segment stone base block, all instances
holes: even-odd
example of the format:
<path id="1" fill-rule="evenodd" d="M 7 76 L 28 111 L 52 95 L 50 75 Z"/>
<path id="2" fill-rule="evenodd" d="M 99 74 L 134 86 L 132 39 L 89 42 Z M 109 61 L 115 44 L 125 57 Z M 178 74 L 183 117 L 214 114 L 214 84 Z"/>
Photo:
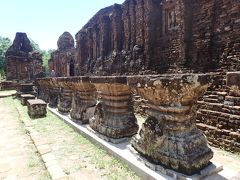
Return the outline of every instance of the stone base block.
<path id="1" fill-rule="evenodd" d="M 76 100 L 75 96 L 73 99 L 72 108 L 70 112 L 70 117 L 77 122 L 78 121 L 82 124 L 87 124 L 89 123 L 89 119 L 93 117 L 94 115 L 95 110 L 96 106 L 96 100 Z"/>
<path id="2" fill-rule="evenodd" d="M 82 121 L 77 120 L 73 118 L 72 118 L 70 114 L 66 114 L 69 119 L 75 123 L 79 125 L 83 125 L 85 123 L 82 123 Z M 58 112 L 60 113 L 59 110 Z M 61 114 L 62 114 L 62 113 L 61 112 Z"/>
<path id="3" fill-rule="evenodd" d="M 50 89 L 49 92 L 49 105 L 48 103 L 49 107 L 53 108 L 57 108 L 58 100 L 59 93 L 59 89 L 57 88 L 53 89 Z"/>
<path id="4" fill-rule="evenodd" d="M 91 128 L 90 126 L 86 126 L 88 130 L 96 135 L 100 138 L 106 141 L 110 142 L 114 144 L 118 144 L 131 140 L 129 139 L 131 138 L 127 137 L 116 139 L 105 136 L 104 135 L 99 133 Z"/>
<path id="5" fill-rule="evenodd" d="M 139 128 L 137 124 L 131 124 L 127 126 L 127 125 L 120 127 L 113 127 L 107 126 L 103 124 L 99 123 L 99 119 L 95 119 L 95 117 L 94 117 L 90 119 L 90 124 L 91 128 L 92 128 L 96 131 L 103 135 L 113 139 L 120 139 L 126 137 L 130 137 L 136 134 Z"/>
<path id="6" fill-rule="evenodd" d="M 37 94 L 35 91 L 31 91 L 29 92 L 16 92 L 16 97 L 20 99 L 21 99 L 21 95 L 28 94 L 34 95 L 36 98 Z"/>
<path id="7" fill-rule="evenodd" d="M 45 117 L 47 113 L 46 107 L 47 109 L 47 103 L 42 100 L 38 99 L 34 99 L 36 100 L 29 100 L 27 101 L 28 109 L 28 113 L 31 118 L 38 118 Z"/>
<path id="8" fill-rule="evenodd" d="M 27 100 L 34 99 L 35 99 L 35 96 L 31 94 L 22 94 L 21 97 L 21 104 L 24 106 L 28 105 L 27 104 Z"/>
<path id="9" fill-rule="evenodd" d="M 72 91 L 68 90 L 64 90 L 59 94 L 58 101 L 58 105 L 57 107 L 59 112 L 62 113 L 69 113 L 71 109 L 72 103 Z"/>
<path id="10" fill-rule="evenodd" d="M 167 135 L 162 135 L 158 132 L 154 134 L 149 131 L 150 130 L 146 128 L 146 124 L 143 124 L 143 128 L 140 133 L 140 135 L 133 136 L 131 143 L 134 148 L 144 157 L 157 164 L 162 165 L 168 168 L 170 168 L 178 172 L 183 173 L 187 175 L 192 175 L 196 173 L 200 170 L 205 168 L 209 164 L 209 160 L 213 157 L 213 153 L 207 145 L 206 139 L 200 131 L 194 127 L 185 132 L 177 132 L 171 133 L 171 132 Z"/>
<path id="11" fill-rule="evenodd" d="M 139 153 L 131 146 L 128 146 L 128 148 L 140 162 L 144 163 L 145 165 L 146 166 L 153 170 L 161 173 L 162 174 L 169 176 L 169 177 L 174 179 L 189 180 L 199 180 L 207 177 L 217 173 L 223 170 L 223 166 L 222 165 L 214 164 L 210 162 L 209 161 L 209 165 L 205 167 L 205 168 L 194 174 L 190 176 L 183 174 L 167 168 L 163 166 L 155 164 L 154 163 L 149 161 L 145 158 Z"/>

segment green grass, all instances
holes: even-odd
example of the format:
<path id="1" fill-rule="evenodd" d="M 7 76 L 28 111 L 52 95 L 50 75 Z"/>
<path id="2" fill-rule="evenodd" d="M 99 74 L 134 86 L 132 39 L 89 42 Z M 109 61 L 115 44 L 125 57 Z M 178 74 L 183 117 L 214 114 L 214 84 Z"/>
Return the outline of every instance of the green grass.
<path id="1" fill-rule="evenodd" d="M 19 131 L 21 134 L 26 134 L 27 132 L 25 128 L 24 123 L 21 121 L 18 113 L 14 102 L 12 97 L 7 97 L 3 99 L 3 100 L 6 105 L 7 103 L 10 108 L 10 109 L 14 110 L 12 112 L 17 119 L 18 119 Z"/>
<path id="2" fill-rule="evenodd" d="M 30 142 L 30 143 L 24 146 L 26 153 L 27 151 L 28 157 L 28 163 L 27 161 L 28 171 L 33 175 L 38 174 L 38 176 L 39 180 L 47 180 L 51 179 L 49 174 L 45 168 L 44 164 L 40 156 L 37 152 L 37 150 L 34 145 Z M 20 134 L 25 135 L 23 134 L 27 135 L 27 130 L 26 132 L 25 126 L 22 120 L 19 116 L 19 114 L 17 110 L 17 106 L 20 106 L 20 102 L 16 99 L 14 99 L 11 97 L 7 97 L 3 99 L 4 104 L 7 104 L 10 109 L 12 110 L 11 113 L 17 118 L 18 122 L 18 126 L 19 126 L 18 130 Z M 25 112 L 26 111 L 26 107 L 20 107 L 23 108 Z"/>
<path id="3" fill-rule="evenodd" d="M 117 159 L 110 155 L 98 145 L 92 143 L 88 140 L 76 132 L 56 116 L 50 112 L 48 112 L 47 117 L 39 119 L 32 120 L 33 125 L 36 130 L 40 133 L 43 138 L 47 140 L 52 148 L 53 152 L 61 166 L 67 174 L 75 173 L 75 172 L 86 169 L 89 172 L 93 171 L 96 177 L 106 179 L 117 179 L 121 180 L 130 179 L 140 179 L 133 171 L 128 168 L 128 166 L 117 160 Z M 27 108 L 20 105 L 20 103 L 18 100 L 14 100 L 14 105 L 24 111 L 23 118 L 29 118 L 27 112 Z M 36 165 L 33 159 L 30 164 L 32 166 Z M 71 157 L 76 156 L 80 158 L 72 160 Z"/>

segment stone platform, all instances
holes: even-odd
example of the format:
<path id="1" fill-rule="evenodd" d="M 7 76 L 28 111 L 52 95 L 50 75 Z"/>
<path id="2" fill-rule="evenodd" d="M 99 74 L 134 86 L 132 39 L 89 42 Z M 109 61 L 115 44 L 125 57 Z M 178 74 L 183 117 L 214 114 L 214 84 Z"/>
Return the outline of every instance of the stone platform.
<path id="1" fill-rule="evenodd" d="M 21 83 L 17 85 L 17 91 L 16 95 L 19 99 L 20 98 L 22 94 L 29 94 L 36 95 L 36 93 L 33 88 L 34 85 L 31 83 Z"/>
<path id="2" fill-rule="evenodd" d="M 19 97 L 21 97 L 21 104 L 25 106 L 27 105 L 27 100 L 34 99 L 35 99 L 35 96 L 31 94 L 23 94 Z"/>
<path id="3" fill-rule="evenodd" d="M 150 162 L 139 153 L 131 146 L 128 146 L 129 151 L 132 152 L 139 161 L 144 164 L 151 169 L 160 173 L 168 176 L 174 179 L 189 180 L 189 179 L 194 180 L 204 179 L 205 178 L 211 175 L 216 174 L 221 171 L 223 170 L 223 166 L 221 165 L 214 164 L 210 162 L 208 166 L 201 170 L 197 173 L 193 175 L 189 176 L 187 176 L 183 174 L 164 167 L 165 166 L 158 165 L 151 162 Z"/>
<path id="4" fill-rule="evenodd" d="M 146 160 L 138 155 L 134 149 L 135 153 L 132 152 L 132 147 L 129 141 L 123 142 L 118 144 L 110 143 L 112 142 L 107 142 L 98 136 L 92 131 L 88 129 L 90 129 L 89 125 L 81 125 L 74 122 L 66 115 L 61 114 L 55 109 L 48 107 L 51 112 L 56 115 L 76 131 L 88 139 L 92 142 L 97 144 L 108 151 L 112 155 L 118 159 L 125 163 L 143 179 L 157 179 L 162 180 L 167 179 L 171 180 L 172 179 L 190 179 L 194 180 L 207 178 L 209 176 L 213 177 L 217 177 L 221 179 L 226 179 L 217 173 L 222 170 L 222 165 L 214 163 L 200 171 L 199 173 L 192 176 L 187 176 L 169 169 L 163 167 L 158 165 L 155 165 Z"/>

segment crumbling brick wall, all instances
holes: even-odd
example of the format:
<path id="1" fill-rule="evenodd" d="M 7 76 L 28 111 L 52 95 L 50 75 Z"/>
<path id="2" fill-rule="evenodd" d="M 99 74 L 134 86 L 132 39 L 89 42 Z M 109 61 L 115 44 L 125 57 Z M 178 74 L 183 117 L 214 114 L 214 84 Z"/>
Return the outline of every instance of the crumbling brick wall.
<path id="1" fill-rule="evenodd" d="M 240 152 L 240 99 L 239 95 L 230 90 L 230 89 L 226 84 L 226 76 L 223 74 L 217 74 L 212 77 L 213 81 L 212 85 L 210 86 L 208 90 L 202 98 L 198 101 L 199 107 L 197 114 L 197 120 L 196 120 L 198 128 L 202 130 L 207 137 L 210 145 L 217 147 L 221 147 L 227 150 L 234 152 Z"/>
<path id="2" fill-rule="evenodd" d="M 239 34 L 240 30 L 240 2 L 237 0 L 195 0 L 192 5 L 193 11 L 193 48 L 191 52 L 192 60 L 191 66 L 198 65 L 203 72 L 206 69 L 222 68 L 230 70 L 238 69 L 239 65 L 238 61 L 240 60 L 240 38 Z"/>
<path id="3" fill-rule="evenodd" d="M 34 51 L 28 38 L 26 33 L 22 33 L 18 32 L 11 47 L 10 46 L 5 55 L 6 61 L 6 76 L 7 80 L 9 80 L 28 81 L 40 76 L 40 75 L 44 74 L 44 69 L 42 65 L 42 55 L 40 52 Z"/>
<path id="4" fill-rule="evenodd" d="M 98 12 L 76 35 L 78 57 L 76 58 L 81 69 L 79 74 L 95 74 L 99 75 L 122 74 L 136 74 L 150 72 L 150 73 L 166 71 L 171 64 L 183 64 L 185 57 L 185 43 L 184 39 L 185 31 L 185 27 L 184 23 L 186 18 L 183 10 L 185 6 L 182 1 L 175 1 L 173 2 L 157 0 L 127 0 L 121 5 L 114 5 L 103 9 Z"/>
<path id="5" fill-rule="evenodd" d="M 131 74 L 138 74 L 176 72 L 175 68 L 184 70 L 188 69 L 201 72 L 221 70 L 234 70 L 239 69 L 240 39 L 239 40 L 240 22 L 240 2 L 237 0 L 208 0 L 196 0 L 192 1 L 188 0 L 127 0 L 121 5 L 116 4 L 102 9 L 94 16 L 88 22 L 76 35 L 76 55 L 75 62 L 76 66 L 75 71 L 75 75 L 108 75 Z"/>
<path id="6" fill-rule="evenodd" d="M 58 44 L 58 49 L 51 54 L 51 57 L 49 61 L 49 67 L 50 71 L 54 70 L 56 74 L 56 76 L 74 76 L 75 74 L 76 69 L 78 68 L 78 64 L 76 64 L 76 59 L 75 61 L 76 55 L 76 50 L 74 47 L 74 40 L 72 36 L 69 32 L 65 32 L 59 37 Z"/>

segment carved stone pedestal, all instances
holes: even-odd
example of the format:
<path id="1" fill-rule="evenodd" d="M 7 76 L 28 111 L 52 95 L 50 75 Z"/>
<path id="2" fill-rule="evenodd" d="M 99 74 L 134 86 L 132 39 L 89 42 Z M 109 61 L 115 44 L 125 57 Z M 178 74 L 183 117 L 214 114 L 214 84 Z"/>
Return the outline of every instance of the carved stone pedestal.
<path id="1" fill-rule="evenodd" d="M 95 77 L 91 78 L 91 82 L 95 85 L 100 97 L 100 102 L 97 104 L 94 116 L 90 121 L 90 127 L 101 134 L 107 136 L 107 137 L 116 139 L 120 138 L 129 137 L 137 133 L 139 127 L 138 126 L 133 110 L 131 99 L 131 93 L 126 81 L 126 77 Z"/>
<path id="2" fill-rule="evenodd" d="M 38 79 L 37 81 L 38 85 L 38 99 L 41 99 L 45 101 L 45 102 L 49 102 L 49 90 L 50 82 L 50 78 L 46 78 L 42 79 Z"/>
<path id="3" fill-rule="evenodd" d="M 58 105 L 57 107 L 59 112 L 64 113 L 69 113 L 71 109 L 72 101 L 72 91 L 70 90 L 61 89 L 58 97 Z"/>
<path id="4" fill-rule="evenodd" d="M 71 109 L 72 103 L 72 97 L 73 91 L 69 88 L 68 83 L 68 78 L 58 78 L 57 81 L 58 86 L 61 88 L 59 93 L 58 100 L 58 105 L 57 107 L 59 112 L 62 113 L 69 113 Z"/>
<path id="5" fill-rule="evenodd" d="M 60 91 L 59 88 L 52 88 L 50 89 L 49 90 L 49 107 L 53 108 L 57 108 L 58 103 L 59 91 Z"/>
<path id="6" fill-rule="evenodd" d="M 49 94 L 49 107 L 53 108 L 57 108 L 58 102 L 58 98 L 60 90 L 57 83 L 55 78 L 51 78 L 53 79 L 50 79 L 50 83 Z"/>
<path id="7" fill-rule="evenodd" d="M 88 77 L 76 77 L 70 79 L 72 80 L 70 81 L 69 82 L 73 83 L 70 85 L 74 91 L 73 97 L 72 108 L 70 112 L 70 114 L 71 118 L 83 124 L 89 123 L 89 120 L 94 114 L 96 103 L 96 90 L 93 84 L 91 84 Z"/>
<path id="8" fill-rule="evenodd" d="M 132 140 L 132 146 L 141 154 L 151 161 L 155 163 L 188 175 L 192 175 L 208 165 L 210 160 L 213 156 L 213 153 L 207 145 L 207 141 L 202 132 L 196 128 L 195 121 L 196 108 L 195 104 L 199 96 L 208 88 L 209 76 L 205 75 L 171 75 L 173 76 L 147 77 L 143 77 L 134 82 L 134 79 L 129 79 L 129 83 L 136 86 L 139 94 L 148 100 L 148 106 L 149 108 L 147 112 L 149 116 L 143 125 L 139 135 L 136 135 Z"/>

